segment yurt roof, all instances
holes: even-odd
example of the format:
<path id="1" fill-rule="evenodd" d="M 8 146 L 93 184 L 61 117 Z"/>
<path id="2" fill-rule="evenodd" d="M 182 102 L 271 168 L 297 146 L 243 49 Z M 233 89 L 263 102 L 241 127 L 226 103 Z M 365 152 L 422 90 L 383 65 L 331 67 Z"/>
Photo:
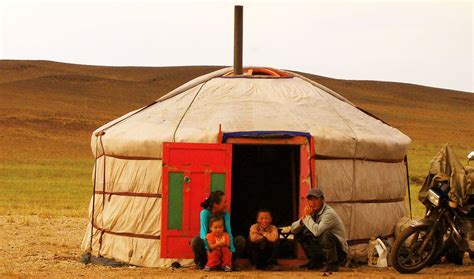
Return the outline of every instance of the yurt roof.
<path id="1" fill-rule="evenodd" d="M 293 72 L 266 68 L 280 73 L 279 77 L 262 75 L 248 76 L 235 76 L 229 75 L 233 68 L 224 68 L 194 79 L 170 92 L 146 107 L 131 112 L 97 129 L 92 136 L 92 148 L 94 153 L 105 154 L 112 156 L 161 158 L 163 142 L 199 142 L 216 143 L 220 124 L 223 132 L 256 131 L 290 131 L 310 133 L 315 139 L 315 151 L 317 155 L 341 158 L 356 158 L 391 162 L 403 160 L 411 141 L 409 137 L 387 124 L 362 111 L 344 97 L 326 87 Z M 97 135 L 102 134 L 99 142 Z"/>

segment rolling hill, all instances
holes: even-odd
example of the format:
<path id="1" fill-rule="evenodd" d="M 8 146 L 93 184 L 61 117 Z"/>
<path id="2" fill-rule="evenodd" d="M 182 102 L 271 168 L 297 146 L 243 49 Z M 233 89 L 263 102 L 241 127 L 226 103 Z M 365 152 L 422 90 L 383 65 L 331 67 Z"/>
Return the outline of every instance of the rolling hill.
<path id="1" fill-rule="evenodd" d="M 48 159 L 92 159 L 89 145 L 91 132 L 101 125 L 134 109 L 144 106 L 182 84 L 194 78 L 223 67 L 217 66 L 158 67 L 114 67 L 81 65 L 42 61 L 0 60 L 0 161 L 26 161 Z M 347 98 L 361 108 L 377 116 L 410 136 L 413 140 L 413 148 L 410 154 L 427 161 L 443 143 L 448 142 L 454 146 L 459 155 L 463 155 L 474 148 L 474 94 L 409 84 L 378 81 L 363 81 L 341 80 L 303 73 L 302 74 L 334 90 Z"/>

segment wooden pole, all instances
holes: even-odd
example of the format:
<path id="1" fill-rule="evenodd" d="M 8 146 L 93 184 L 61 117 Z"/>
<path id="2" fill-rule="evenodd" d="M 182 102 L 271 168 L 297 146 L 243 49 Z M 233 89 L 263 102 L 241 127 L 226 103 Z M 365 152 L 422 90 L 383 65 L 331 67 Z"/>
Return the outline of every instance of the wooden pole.
<path id="1" fill-rule="evenodd" d="M 243 55 L 243 6 L 235 6 L 234 21 L 234 75 L 242 75 L 243 71 L 242 67 Z"/>
<path id="2" fill-rule="evenodd" d="M 299 197 L 298 186 L 299 184 L 298 177 L 296 174 L 296 161 L 295 150 L 292 146 L 291 152 L 290 165 L 291 163 L 290 169 L 291 167 L 291 173 L 292 191 L 293 217 L 294 221 L 300 217 L 298 213 L 298 203 Z"/>

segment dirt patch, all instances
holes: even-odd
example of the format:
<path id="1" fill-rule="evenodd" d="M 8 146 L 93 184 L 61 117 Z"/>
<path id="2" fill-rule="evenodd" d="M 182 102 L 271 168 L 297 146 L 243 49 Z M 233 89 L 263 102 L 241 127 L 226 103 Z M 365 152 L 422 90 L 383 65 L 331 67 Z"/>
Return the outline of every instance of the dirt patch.
<path id="1" fill-rule="evenodd" d="M 160 268 L 128 267 L 117 268 L 95 265 L 85 265 L 80 262 L 82 253 L 80 246 L 87 223 L 87 219 L 83 218 L 60 217 L 54 218 L 43 218 L 36 216 L 0 216 L 0 277 L 18 277 L 23 276 L 46 277 L 137 277 L 191 277 L 200 278 L 212 276 L 221 276 L 225 274 L 219 272 L 207 273 L 184 268 L 175 270 Z M 467 259 L 464 266 L 455 266 L 450 264 L 440 265 L 425 269 L 417 275 L 423 278 L 440 277 L 474 277 L 474 263 Z M 267 272 L 244 270 L 224 275 L 235 278 L 260 277 L 277 277 L 281 278 L 292 277 L 304 278 L 308 277 L 321 276 L 322 272 L 312 271 L 303 271 L 287 270 L 276 272 Z M 356 277 L 387 278 L 401 276 L 391 268 L 377 269 L 362 266 L 355 268 L 343 268 L 339 273 L 331 275 L 331 277 Z"/>

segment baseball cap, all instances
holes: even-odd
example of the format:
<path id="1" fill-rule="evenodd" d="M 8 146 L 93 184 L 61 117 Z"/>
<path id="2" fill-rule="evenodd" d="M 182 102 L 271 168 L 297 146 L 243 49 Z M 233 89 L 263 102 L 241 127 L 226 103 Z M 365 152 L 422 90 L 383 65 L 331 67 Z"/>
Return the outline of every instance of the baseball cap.
<path id="1" fill-rule="evenodd" d="M 311 188 L 306 197 L 307 198 L 309 198 L 311 196 L 318 198 L 324 198 L 324 193 L 318 188 Z"/>

